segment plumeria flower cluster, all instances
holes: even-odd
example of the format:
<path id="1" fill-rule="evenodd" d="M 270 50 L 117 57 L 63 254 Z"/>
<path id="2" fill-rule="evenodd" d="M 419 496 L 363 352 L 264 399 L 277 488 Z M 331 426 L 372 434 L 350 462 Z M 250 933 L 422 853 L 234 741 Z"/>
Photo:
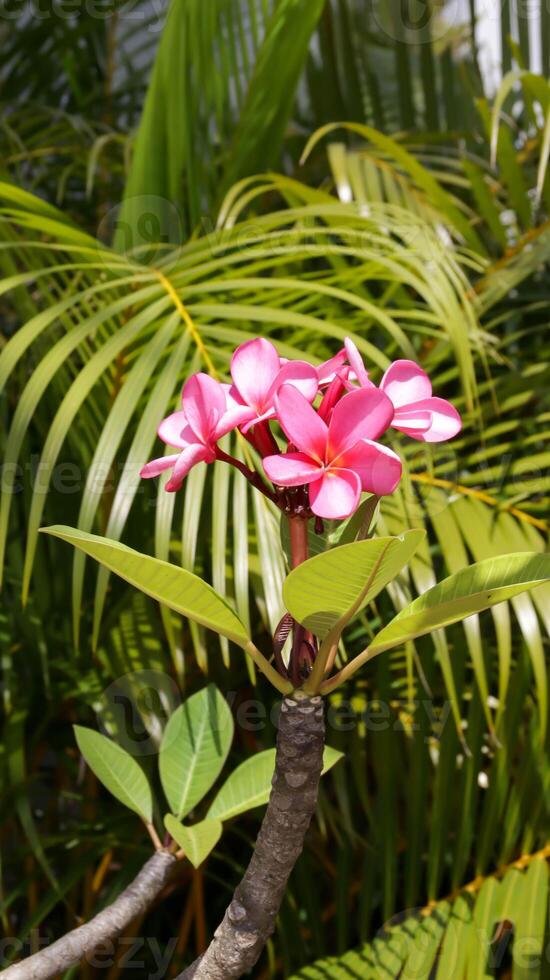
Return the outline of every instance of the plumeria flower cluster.
<path id="1" fill-rule="evenodd" d="M 303 360 L 282 360 L 272 342 L 260 337 L 241 344 L 233 354 L 230 371 L 232 384 L 223 384 L 203 373 L 194 374 L 183 387 L 182 408 L 162 421 L 157 432 L 162 440 L 178 451 L 147 463 L 140 476 L 153 477 L 167 470 L 172 471 L 165 490 L 178 491 L 191 468 L 200 462 L 210 463 L 219 458 L 237 467 L 253 484 L 288 512 L 325 519 L 345 519 L 355 511 L 363 491 L 380 497 L 392 493 L 401 479 L 402 463 L 396 452 L 378 441 L 390 427 L 424 442 L 448 441 L 462 429 L 460 415 L 448 401 L 432 395 L 432 385 L 426 373 L 412 360 L 393 361 L 377 387 L 370 379 L 358 349 L 348 337 L 341 352 L 317 368 Z M 270 483 L 218 447 L 223 436 L 237 428 L 261 456 L 264 473 Z"/>

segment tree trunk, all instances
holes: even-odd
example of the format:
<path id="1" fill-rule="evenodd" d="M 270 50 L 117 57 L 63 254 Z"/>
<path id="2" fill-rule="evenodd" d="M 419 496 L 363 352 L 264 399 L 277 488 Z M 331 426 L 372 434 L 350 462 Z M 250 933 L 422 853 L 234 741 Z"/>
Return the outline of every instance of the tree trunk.
<path id="1" fill-rule="evenodd" d="M 274 928 L 289 876 L 303 848 L 304 839 L 316 806 L 319 781 L 322 772 L 324 739 L 324 706 L 320 696 L 308 697 L 298 692 L 282 700 L 277 741 L 276 764 L 270 799 L 249 865 L 206 952 L 179 976 L 177 980 L 233 980 L 254 966 Z"/>

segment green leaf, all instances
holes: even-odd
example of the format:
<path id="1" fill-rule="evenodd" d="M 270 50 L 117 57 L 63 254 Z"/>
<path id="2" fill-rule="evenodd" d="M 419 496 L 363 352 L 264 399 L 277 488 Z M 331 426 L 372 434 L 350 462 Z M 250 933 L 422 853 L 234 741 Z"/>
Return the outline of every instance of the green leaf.
<path id="1" fill-rule="evenodd" d="M 541 857 L 533 861 L 525 875 L 523 901 L 519 903 L 516 912 L 516 931 L 515 938 L 517 957 L 514 969 L 514 980 L 533 980 L 545 974 L 544 967 L 541 974 L 541 964 L 547 952 L 545 948 L 545 933 L 547 914 L 549 877 L 547 861 Z"/>
<path id="2" fill-rule="evenodd" d="M 450 576 L 426 592 L 403 609 L 374 639 L 369 648 L 369 656 L 373 656 L 413 638 L 451 624 L 524 592 L 550 579 L 550 556 L 526 552 L 506 555 L 481 561 Z"/>
<path id="3" fill-rule="evenodd" d="M 136 551 L 118 542 L 61 525 L 56 525 L 42 530 L 75 546 L 143 592 L 177 612 L 227 637 L 241 646 L 245 646 L 249 639 L 245 627 L 226 601 L 216 593 L 214 589 L 195 575 L 184 569 Z"/>
<path id="4" fill-rule="evenodd" d="M 250 81 L 245 104 L 235 132 L 224 181 L 225 187 L 229 187 L 246 174 L 257 174 L 274 163 L 274 148 L 280 146 L 296 97 L 296 87 L 308 53 L 312 34 L 324 8 L 324 0 L 279 0 L 275 7 Z M 285 37 L 285 54 L 281 59 L 281 37 Z"/>
<path id="5" fill-rule="evenodd" d="M 338 632 L 372 599 L 392 580 L 407 563 L 425 536 L 425 531 L 415 528 L 398 537 L 384 537 L 355 542 L 335 548 L 308 560 L 292 571 L 284 583 L 283 596 L 287 608 L 293 617 L 320 638 L 324 638 L 330 631 Z"/>
<path id="6" fill-rule="evenodd" d="M 246 760 L 233 771 L 217 794 L 208 811 L 208 818 L 216 818 L 224 821 L 255 807 L 264 805 L 268 802 L 275 765 L 276 749 L 270 749 L 259 753 Z M 343 753 L 326 745 L 324 752 L 323 775 L 327 772 L 343 757 Z"/>
<path id="7" fill-rule="evenodd" d="M 164 824 L 167 830 L 176 842 L 180 845 L 193 867 L 198 868 L 213 849 L 221 837 L 223 827 L 220 820 L 208 818 L 192 826 L 185 826 L 171 814 L 167 814 L 164 818 Z"/>
<path id="8" fill-rule="evenodd" d="M 224 697 L 214 685 L 210 685 L 191 697 L 175 711 L 168 721 L 160 747 L 159 766 L 162 785 L 172 811 L 180 819 L 190 812 L 209 790 L 218 776 L 225 762 L 233 738 L 234 726 L 232 714 Z"/>
<path id="9" fill-rule="evenodd" d="M 398 916 L 386 923 L 374 940 L 337 957 L 333 956 L 319 960 L 293 974 L 289 980 L 349 980 L 360 977 L 366 980 L 460 980 L 483 980 L 503 973 L 499 968 L 504 946 L 495 940 L 498 923 L 508 922 L 509 931 L 514 928 L 514 940 L 511 948 L 514 980 L 537 980 L 546 975 L 543 963 L 545 922 L 548 899 L 548 867 L 543 859 L 534 857 L 527 872 L 509 869 L 501 883 L 495 875 L 485 879 L 480 888 L 464 888 L 456 897 L 451 907 L 449 900 L 438 901 L 428 910 L 414 910 L 404 917 Z"/>
<path id="10" fill-rule="evenodd" d="M 79 726 L 74 726 L 75 737 L 80 751 L 91 770 L 112 795 L 124 805 L 135 812 L 147 823 L 152 823 L 153 803 L 151 789 L 143 771 L 137 762 L 121 747 L 99 732 Z"/>

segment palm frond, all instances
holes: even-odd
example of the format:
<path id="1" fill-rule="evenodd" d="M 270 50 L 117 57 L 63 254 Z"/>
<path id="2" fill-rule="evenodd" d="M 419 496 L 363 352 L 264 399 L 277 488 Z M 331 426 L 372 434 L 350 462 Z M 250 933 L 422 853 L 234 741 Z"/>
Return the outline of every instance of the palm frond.
<path id="1" fill-rule="evenodd" d="M 530 856 L 496 875 L 476 880 L 457 894 L 416 912 L 409 912 L 390 921 L 380 930 L 373 941 L 342 956 L 321 960 L 293 975 L 292 980 L 315 980 L 355 978 L 395 980 L 410 980 L 431 976 L 441 980 L 454 976 L 489 976 L 506 962 L 514 964 L 514 972 L 527 971 L 536 976 L 543 957 L 548 901 L 548 849 Z"/>
<path id="2" fill-rule="evenodd" d="M 13 476 L 4 489 L 1 526 L 3 545 L 7 537 L 15 473 L 41 399 L 56 385 L 55 409 L 45 434 L 30 507 L 23 593 L 28 593 L 39 528 L 59 455 L 88 399 L 96 415 L 95 447 L 79 454 L 79 463 L 87 473 L 78 519 L 83 528 L 98 525 L 115 538 L 122 534 L 135 501 L 138 471 L 151 453 L 157 419 L 167 412 L 185 375 L 202 364 L 224 377 L 232 348 L 261 329 L 279 339 L 281 353 L 294 358 L 304 351 L 319 360 L 331 351 L 331 342 L 352 333 L 365 354 L 382 370 L 394 353 L 413 355 L 416 323 L 430 322 L 429 336 L 456 351 L 466 398 L 470 404 L 475 396 L 475 363 L 483 344 L 459 254 L 445 248 L 431 226 L 395 207 L 382 206 L 366 220 L 353 205 L 342 205 L 282 180 L 281 190 L 294 196 L 296 206 L 251 219 L 239 216 L 239 200 L 233 202 L 231 220 L 218 230 L 165 255 L 156 268 L 117 255 L 69 226 L 51 210 L 41 215 L 40 206 L 4 187 L 4 250 L 20 268 L 29 255 L 50 266 L 48 278 L 38 277 L 44 288 L 62 277 L 66 285 L 58 304 L 38 310 L 6 345 L 0 356 L 0 371 L 7 386 L 23 364 L 33 364 L 33 353 L 47 343 L 49 352 L 37 363 L 21 393 L 7 440 L 5 456 Z M 217 507 L 212 570 L 221 588 L 225 587 L 225 535 L 228 520 Z M 267 513 L 250 506 L 255 519 L 259 553 L 264 563 L 268 553 L 266 533 L 274 539 L 279 531 Z M 84 563 L 76 561 L 73 588 L 75 624 L 80 617 Z M 95 636 L 98 631 L 108 578 L 101 573 L 96 588 Z M 230 498 L 215 472 L 199 492 L 214 488 L 227 513 Z M 186 529 L 188 560 L 197 546 L 188 537 L 201 526 L 195 520 Z M 48 243 L 27 241 L 28 230 L 48 232 Z M 119 477 L 111 471 L 126 450 L 126 461 Z M 164 510 L 162 540 L 167 541 L 169 513 Z M 407 298 L 405 311 L 396 301 L 397 293 Z M 139 422 L 130 441 L 132 418 Z M 425 260 L 428 248 L 433 256 L 428 269 Z M 267 608 L 271 624 L 278 610 Z"/>

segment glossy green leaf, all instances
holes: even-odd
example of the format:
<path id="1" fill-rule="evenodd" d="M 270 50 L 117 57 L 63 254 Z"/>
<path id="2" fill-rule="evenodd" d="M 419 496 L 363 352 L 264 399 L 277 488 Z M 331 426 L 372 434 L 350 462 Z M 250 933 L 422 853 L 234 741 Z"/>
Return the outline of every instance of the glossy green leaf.
<path id="1" fill-rule="evenodd" d="M 214 685 L 210 685 L 184 701 L 170 717 L 163 736 L 159 757 L 159 768 L 162 785 L 172 812 L 180 819 L 190 812 L 208 791 L 217 778 L 224 764 L 232 742 L 234 730 L 233 718 L 226 700 Z"/>
<path id="2" fill-rule="evenodd" d="M 220 820 L 208 818 L 194 825 L 184 825 L 170 813 L 163 818 L 166 829 L 183 850 L 185 856 L 195 868 L 199 867 L 214 848 L 220 839 L 223 827 Z"/>
<path id="3" fill-rule="evenodd" d="M 520 594 L 550 579 L 550 555 L 535 554 L 526 552 L 500 556 L 477 563 L 449 577 L 426 592 L 407 606 L 382 630 L 378 633 L 369 647 L 370 657 L 403 643 L 407 640 L 460 620 Z"/>
<path id="4" fill-rule="evenodd" d="M 226 601 L 216 593 L 214 589 L 195 575 L 182 568 L 140 553 L 118 542 L 61 525 L 56 525 L 42 530 L 75 546 L 141 591 L 179 613 L 225 636 L 239 645 L 245 646 L 249 638 L 244 626 Z"/>
<path id="5" fill-rule="evenodd" d="M 133 757 L 114 742 L 99 732 L 79 726 L 74 726 L 75 735 L 78 746 L 87 764 L 102 784 L 108 789 L 110 793 L 124 805 L 135 812 L 147 823 L 152 823 L 153 802 L 151 789 L 143 771 Z"/>
<path id="6" fill-rule="evenodd" d="M 426 534 L 423 530 L 413 529 L 398 537 L 384 537 L 355 542 L 332 549 L 303 563 L 291 572 L 284 583 L 283 596 L 287 608 L 294 618 L 322 639 L 330 632 L 340 630 L 399 573 L 409 560 Z"/>
<path id="7" fill-rule="evenodd" d="M 250 757 L 233 771 L 217 794 L 208 811 L 208 817 L 226 820 L 255 807 L 266 804 L 269 798 L 275 765 L 275 749 L 269 749 Z M 343 753 L 326 745 L 324 752 L 323 774 L 330 770 L 343 757 Z"/>

